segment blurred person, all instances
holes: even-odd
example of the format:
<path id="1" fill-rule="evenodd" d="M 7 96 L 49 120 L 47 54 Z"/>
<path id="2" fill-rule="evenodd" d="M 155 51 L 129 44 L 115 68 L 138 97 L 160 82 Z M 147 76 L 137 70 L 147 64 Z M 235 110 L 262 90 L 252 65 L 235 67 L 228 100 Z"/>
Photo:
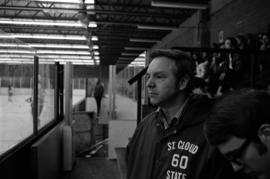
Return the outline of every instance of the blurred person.
<path id="1" fill-rule="evenodd" d="M 191 83 L 193 80 L 195 69 L 195 64 L 188 55 L 178 50 L 156 50 L 149 56 L 152 60 L 148 67 L 146 75 L 146 85 L 151 105 L 157 107 L 157 110 L 146 116 L 138 126 L 127 147 L 127 179 L 199 179 L 206 178 L 211 179 L 234 178 L 234 173 L 228 161 L 224 160 L 215 148 L 210 147 L 203 134 L 203 125 L 212 102 L 204 95 L 196 95 L 191 93 L 192 87 Z"/>
<path id="2" fill-rule="evenodd" d="M 239 54 L 233 53 L 222 53 L 221 57 L 222 59 L 222 63 L 220 63 L 220 72 L 219 77 L 220 85 L 217 93 L 220 94 L 222 94 L 232 90 L 236 88 L 240 81 L 242 76 L 241 69 L 242 71 L 242 65 L 241 60 L 239 56 Z M 226 39 L 224 45 L 224 49 L 233 50 L 238 49 L 237 42 L 235 38 L 229 37 L 227 38 Z"/>
<path id="3" fill-rule="evenodd" d="M 43 84 L 43 80 L 41 76 L 39 74 L 38 76 L 38 95 L 37 102 L 38 106 L 37 107 L 38 126 L 40 126 L 40 116 L 43 110 L 45 101 L 46 93 L 46 91 L 44 85 L 40 85 Z M 33 117 L 34 115 L 34 89 L 32 89 L 32 96 L 31 96 L 25 100 L 26 102 L 30 103 L 31 107 L 31 112 Z"/>
<path id="4" fill-rule="evenodd" d="M 12 86 L 9 84 L 8 87 L 8 101 L 12 102 L 13 90 Z"/>
<path id="5" fill-rule="evenodd" d="M 260 66 L 259 69 L 260 67 L 260 72 L 262 72 L 269 71 L 270 69 L 270 65 L 269 58 L 270 58 L 268 54 L 261 54 L 263 55 L 259 55 Z M 270 44 L 269 35 L 265 33 L 262 33 L 261 36 L 261 43 L 259 49 L 262 51 L 268 51 L 269 53 L 270 49 Z"/>
<path id="6" fill-rule="evenodd" d="M 235 171 L 247 175 L 245 178 L 251 177 L 261 179 L 270 179 L 270 114 L 269 110 L 270 102 L 270 94 L 265 91 L 249 89 L 243 89 L 241 90 L 236 90 L 226 95 L 217 101 L 210 113 L 208 119 L 205 124 L 205 133 L 210 144 L 217 147 L 227 160 L 230 161 Z"/>
<path id="7" fill-rule="evenodd" d="M 246 38 L 242 35 L 241 36 L 240 34 L 235 37 L 235 38 L 237 42 L 238 49 L 242 50 L 246 50 L 247 48 L 247 42 Z"/>
<path id="8" fill-rule="evenodd" d="M 96 101 L 97 107 L 97 116 L 99 116 L 100 112 L 101 105 L 101 101 L 104 95 L 104 86 L 100 79 L 98 79 L 95 86 L 94 91 L 94 97 Z"/>
<path id="9" fill-rule="evenodd" d="M 257 62 L 253 62 L 253 66 L 251 66 L 252 62 L 251 61 L 251 54 L 245 53 L 247 52 L 243 52 L 239 54 L 238 53 L 239 59 L 239 60 L 241 63 L 241 68 L 239 68 L 239 74 L 235 74 L 238 75 L 240 75 L 239 81 L 238 85 L 239 84 L 240 84 L 244 87 L 248 87 L 250 85 L 250 81 L 252 70 L 251 68 L 256 68 L 255 66 L 259 63 Z M 239 50 L 246 51 L 251 50 L 255 50 L 255 48 L 253 49 L 249 49 L 248 46 L 247 39 L 245 36 L 238 34 L 235 38 L 237 41 L 237 45 Z M 241 83 L 240 80 L 242 81 Z"/>
<path id="10" fill-rule="evenodd" d="M 265 50 L 270 50 L 270 44 L 269 35 L 265 33 L 265 34 L 262 35 L 262 42 L 261 40 L 262 43 L 260 47 L 260 50 L 267 51 Z"/>

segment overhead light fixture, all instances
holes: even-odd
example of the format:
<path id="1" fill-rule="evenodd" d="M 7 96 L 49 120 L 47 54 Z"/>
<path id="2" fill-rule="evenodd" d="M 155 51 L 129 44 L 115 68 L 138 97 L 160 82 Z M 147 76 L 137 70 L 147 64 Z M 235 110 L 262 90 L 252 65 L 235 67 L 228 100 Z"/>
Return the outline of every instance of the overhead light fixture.
<path id="1" fill-rule="evenodd" d="M 99 55 L 99 52 L 97 51 L 92 52 L 95 54 L 93 55 Z"/>
<path id="2" fill-rule="evenodd" d="M 36 43 L 24 44 L 8 43 L 0 43 L 0 47 L 14 47 L 29 48 L 29 47 L 34 48 L 58 48 L 75 49 L 88 49 L 90 48 L 86 45 L 76 44 L 42 44 Z"/>
<path id="3" fill-rule="evenodd" d="M 156 43 L 160 41 L 158 40 L 150 39 L 146 39 L 134 38 L 130 38 L 129 41 L 134 42 L 143 42 Z"/>
<path id="4" fill-rule="evenodd" d="M 92 28 L 96 28 L 97 27 L 97 23 L 93 21 L 90 21 L 88 27 Z"/>
<path id="5" fill-rule="evenodd" d="M 0 53 L 3 53 L 7 54 L 11 53 L 16 54 L 14 53 L 23 54 L 67 54 L 74 55 L 72 54 L 81 55 L 90 55 L 90 52 L 88 51 L 76 51 L 72 50 L 74 51 L 68 50 L 29 50 L 23 49 L 25 50 L 11 49 L 0 49 Z"/>
<path id="6" fill-rule="evenodd" d="M 44 54 L 42 55 L 38 55 L 39 59 L 77 59 L 88 60 L 92 59 L 91 56 L 79 55 L 67 55 L 63 54 L 53 55 Z M 34 56 L 32 55 L 13 54 L 0 54 L 0 59 L 3 58 L 7 57 L 8 58 L 24 58 L 33 59 Z"/>
<path id="7" fill-rule="evenodd" d="M 94 56 L 95 61 L 96 60 L 100 60 L 100 57 L 98 56 Z"/>
<path id="8" fill-rule="evenodd" d="M 138 66 L 143 67 L 145 66 L 145 63 L 143 62 L 133 62 L 135 61 L 132 62 L 127 66 L 132 67 L 140 67 Z"/>
<path id="9" fill-rule="evenodd" d="M 60 35 L 45 34 L 21 34 L 15 33 L 12 33 L 8 34 L 0 34 L 0 38 L 25 38 L 42 39 L 47 39 L 64 40 L 86 40 L 86 37 L 81 35 L 65 35 L 59 34 Z"/>
<path id="10" fill-rule="evenodd" d="M 26 58 L 33 59 L 34 56 L 32 55 L 25 55 L 11 54 L 0 54 L 0 59 L 7 58 L 23 58 L 21 59 Z"/>
<path id="11" fill-rule="evenodd" d="M 86 45 L 76 44 L 29 44 L 30 47 L 37 48 L 60 48 L 75 49 L 88 49 L 90 48 Z"/>
<path id="12" fill-rule="evenodd" d="M 87 4 L 95 4 L 95 0 L 85 0 L 84 3 Z"/>
<path id="13" fill-rule="evenodd" d="M 65 58 L 59 59 L 53 59 L 39 58 L 39 62 L 68 62 L 66 61 L 75 62 L 81 62 L 92 63 L 95 61 L 91 60 L 75 59 L 63 59 Z M 4 57 L 6 58 L 1 58 L 0 61 L 12 61 L 10 62 L 15 61 L 28 61 L 33 63 L 34 61 L 32 57 L 32 59 L 26 58 L 14 58 Z"/>
<path id="14" fill-rule="evenodd" d="M 0 43 L 0 47 L 9 47 L 24 48 L 31 48 L 31 46 L 27 44 L 23 44 L 22 42 L 22 44 L 12 43 Z"/>
<path id="15" fill-rule="evenodd" d="M 160 26 L 146 25 L 137 25 L 137 28 L 140 29 L 155 30 L 169 30 L 170 31 L 178 29 L 177 27 L 173 26 Z"/>
<path id="16" fill-rule="evenodd" d="M 72 54 L 76 55 L 74 54 L 79 55 L 90 55 L 90 52 L 88 51 L 77 51 L 67 50 L 69 51 L 65 50 L 37 50 L 37 52 L 36 50 L 37 54 L 68 54 L 72 55 Z"/>
<path id="17" fill-rule="evenodd" d="M 76 3 L 74 4 L 82 3 L 82 0 L 30 0 L 36 2 L 51 3 Z"/>
<path id="18" fill-rule="evenodd" d="M 92 36 L 91 39 L 93 41 L 98 41 L 98 37 L 96 36 Z"/>
<path id="19" fill-rule="evenodd" d="M 91 56 L 77 55 L 66 55 L 62 54 L 64 55 L 39 55 L 39 58 L 55 59 L 77 59 L 88 60 L 92 59 Z"/>
<path id="20" fill-rule="evenodd" d="M 49 20 L 35 19 L 31 19 L 13 18 L 0 18 L 0 24 L 7 24 L 24 25 L 31 25 L 48 26 L 55 26 L 72 27 L 83 27 L 83 26 L 80 21 L 64 20 L 66 21 L 56 20 Z M 94 22 L 92 22 L 91 26 L 89 23 L 89 27 L 93 26 L 94 26 Z"/>
<path id="21" fill-rule="evenodd" d="M 96 49 L 94 50 L 99 49 L 99 46 L 97 45 L 93 45 L 93 49 Z"/>
<path id="22" fill-rule="evenodd" d="M 145 58 L 146 54 L 145 52 L 144 52 L 140 54 L 139 57 Z"/>
<path id="23" fill-rule="evenodd" d="M 151 5 L 157 7 L 174 8 L 180 8 L 191 9 L 195 9 L 204 10 L 208 8 L 208 5 L 207 4 L 199 3 L 187 3 L 189 2 L 185 3 L 174 2 L 160 1 L 156 1 L 152 0 Z"/>
<path id="24" fill-rule="evenodd" d="M 48 2 L 53 3 L 75 3 L 73 4 L 83 3 L 83 0 L 30 0 L 35 2 L 39 2 L 50 3 Z M 93 4 L 96 2 L 93 0 L 85 0 L 84 4 L 85 3 L 89 4 Z"/>
<path id="25" fill-rule="evenodd" d="M 28 51 L 27 49 L 23 50 L 11 49 L 0 49 L 0 53 L 3 54 L 12 54 L 16 53 L 25 54 L 34 54 L 32 55 L 36 54 L 36 51 L 29 49 Z"/>

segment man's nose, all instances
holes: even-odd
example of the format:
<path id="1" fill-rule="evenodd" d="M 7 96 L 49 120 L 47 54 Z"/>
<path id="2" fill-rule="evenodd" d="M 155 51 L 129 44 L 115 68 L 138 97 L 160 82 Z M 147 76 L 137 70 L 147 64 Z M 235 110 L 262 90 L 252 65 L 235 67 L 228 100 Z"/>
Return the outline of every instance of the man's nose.
<path id="1" fill-rule="evenodd" d="M 150 76 L 147 80 L 146 85 L 149 89 L 150 88 L 154 87 L 154 83 L 152 78 Z"/>

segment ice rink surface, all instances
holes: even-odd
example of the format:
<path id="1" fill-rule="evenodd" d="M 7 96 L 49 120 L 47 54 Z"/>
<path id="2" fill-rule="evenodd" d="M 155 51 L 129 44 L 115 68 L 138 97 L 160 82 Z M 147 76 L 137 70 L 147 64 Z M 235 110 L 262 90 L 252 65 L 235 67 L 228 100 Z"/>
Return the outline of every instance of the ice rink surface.
<path id="1" fill-rule="evenodd" d="M 33 133 L 33 121 L 31 111 L 31 107 L 30 103 L 26 102 L 26 99 L 29 98 L 29 95 L 15 95 L 11 97 L 12 102 L 8 100 L 8 96 L 6 95 L 1 95 L 0 98 L 0 154 L 4 151 L 16 144 L 20 141 Z"/>
<path id="2" fill-rule="evenodd" d="M 31 103 L 27 99 L 32 96 L 21 94 L 16 94 L 11 97 L 11 101 L 8 100 L 7 94 L 2 94 L 0 97 L 0 154 L 4 152 L 29 136 L 33 133 L 33 121 L 31 109 Z M 54 105 L 53 90 L 49 92 L 47 90 L 45 98 L 42 111 L 39 117 L 40 121 L 39 128 L 40 128 L 52 120 L 54 116 Z M 73 104 L 77 103 L 85 97 L 85 92 L 76 92 L 73 96 Z"/>

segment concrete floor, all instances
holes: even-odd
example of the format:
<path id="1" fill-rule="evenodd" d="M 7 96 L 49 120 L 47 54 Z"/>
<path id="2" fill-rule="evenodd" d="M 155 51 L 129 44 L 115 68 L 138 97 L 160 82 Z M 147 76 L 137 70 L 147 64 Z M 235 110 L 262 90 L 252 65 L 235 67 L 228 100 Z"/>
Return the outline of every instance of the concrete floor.
<path id="1" fill-rule="evenodd" d="M 108 146 L 104 144 L 104 147 L 99 150 L 96 154 L 90 157 L 83 156 L 81 157 L 77 157 L 76 160 L 75 165 L 72 171 L 67 173 L 62 174 L 62 179 L 120 179 L 120 172 L 117 165 L 117 161 L 115 160 L 110 160 L 107 158 L 108 154 Z"/>

